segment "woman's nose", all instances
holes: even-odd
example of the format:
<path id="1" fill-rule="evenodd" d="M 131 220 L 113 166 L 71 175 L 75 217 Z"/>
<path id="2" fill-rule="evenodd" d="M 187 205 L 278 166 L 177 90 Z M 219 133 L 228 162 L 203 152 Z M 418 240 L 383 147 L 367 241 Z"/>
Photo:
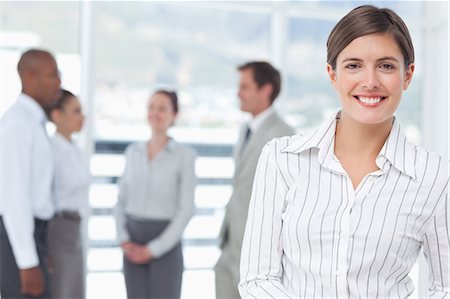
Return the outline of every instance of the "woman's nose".
<path id="1" fill-rule="evenodd" d="M 364 80 L 361 82 L 362 87 L 369 89 L 375 89 L 379 87 L 380 85 L 379 79 L 378 79 L 376 71 L 372 70 L 370 71 L 368 70 L 365 74 Z"/>

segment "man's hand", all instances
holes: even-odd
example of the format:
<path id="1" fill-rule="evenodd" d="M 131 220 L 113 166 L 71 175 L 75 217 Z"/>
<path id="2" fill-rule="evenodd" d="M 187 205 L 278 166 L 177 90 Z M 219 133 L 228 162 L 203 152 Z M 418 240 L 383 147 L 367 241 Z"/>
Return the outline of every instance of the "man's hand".
<path id="1" fill-rule="evenodd" d="M 20 271 L 21 293 L 25 295 L 30 295 L 34 297 L 38 296 L 43 295 L 44 291 L 44 281 L 42 272 L 39 267 L 32 267 L 34 268 L 22 269 Z"/>

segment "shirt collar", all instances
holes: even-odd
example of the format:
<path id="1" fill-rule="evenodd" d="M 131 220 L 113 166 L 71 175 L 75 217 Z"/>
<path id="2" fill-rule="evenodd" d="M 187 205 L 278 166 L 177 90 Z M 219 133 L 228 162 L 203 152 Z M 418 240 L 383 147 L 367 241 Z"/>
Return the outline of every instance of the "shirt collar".
<path id="1" fill-rule="evenodd" d="M 274 110 L 272 106 L 271 106 L 265 110 L 257 115 L 249 122 L 248 126 L 251 130 L 254 134 L 269 117 L 271 115 L 274 113 Z"/>
<path id="2" fill-rule="evenodd" d="M 20 106 L 24 108 L 38 123 L 43 124 L 47 121 L 47 118 L 43 109 L 33 98 L 23 93 L 21 93 L 18 97 L 17 102 Z"/>
<path id="3" fill-rule="evenodd" d="M 386 159 L 397 169 L 413 178 L 415 181 L 416 177 L 415 165 L 416 153 L 416 146 L 408 141 L 401 128 L 398 120 L 394 117 L 392 128 L 388 137 L 379 154 L 377 158 L 381 163 L 377 163 L 379 166 Z"/>
<path id="4" fill-rule="evenodd" d="M 384 171 L 392 165 L 397 169 L 416 180 L 415 163 L 415 146 L 407 140 L 400 127 L 398 120 L 394 117 L 393 125 L 391 131 L 376 160 L 377 165 Z M 300 153 L 313 148 L 319 149 L 318 156 L 319 163 L 323 164 L 325 160 L 331 160 L 334 155 L 334 140 L 337 121 L 340 115 L 340 112 L 331 119 L 326 121 L 314 132 L 294 142 L 280 151 L 282 152 Z"/>
<path id="5" fill-rule="evenodd" d="M 175 149 L 176 145 L 176 141 L 171 137 L 170 136 L 166 145 L 165 149 L 170 152 L 171 151 Z"/>
<path id="6" fill-rule="evenodd" d="M 327 151 L 334 139 L 335 130 L 336 126 L 336 119 L 339 114 L 331 119 L 324 122 L 312 133 L 306 134 L 301 138 L 292 143 L 281 151 L 283 152 L 300 153 L 304 151 L 308 150 L 312 148 L 319 148 L 319 156 L 323 156 L 321 154 L 325 148 Z M 323 155 L 327 154 L 325 152 Z"/>
<path id="7" fill-rule="evenodd" d="M 171 152 L 172 151 L 177 147 L 177 143 L 171 136 L 170 138 L 169 136 L 168 141 L 162 150 L 163 151 Z M 148 148 L 149 141 L 145 142 L 142 142 L 141 144 L 141 148 L 145 153 L 147 150 L 147 146 Z"/>
<path id="8" fill-rule="evenodd" d="M 63 149 L 66 150 L 72 149 L 74 144 L 70 141 L 68 140 L 62 135 L 61 135 L 57 130 L 53 136 L 53 142 Z"/>

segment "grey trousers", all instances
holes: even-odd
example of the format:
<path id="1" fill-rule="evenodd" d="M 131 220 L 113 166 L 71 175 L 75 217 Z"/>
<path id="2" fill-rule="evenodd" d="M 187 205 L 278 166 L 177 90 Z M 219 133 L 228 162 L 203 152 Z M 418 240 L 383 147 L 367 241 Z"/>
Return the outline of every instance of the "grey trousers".
<path id="1" fill-rule="evenodd" d="M 3 222 L 1 215 L 0 217 L 0 290 L 1 298 L 5 299 L 10 298 L 49 298 L 48 276 L 47 267 L 47 251 L 46 247 L 47 221 L 38 219 L 35 218 L 35 225 L 34 238 L 39 260 L 39 264 L 44 276 L 44 294 L 39 297 L 24 296 L 20 291 L 21 287 L 19 271 Z"/>
<path id="2" fill-rule="evenodd" d="M 156 258 L 144 265 L 139 265 L 129 262 L 124 255 L 124 273 L 128 299 L 129 298 L 180 298 L 182 276 L 183 270 L 183 260 L 181 242 L 171 250 L 160 258 Z M 127 217 L 127 222 L 126 226 L 132 242 L 144 245 L 159 235 L 168 225 L 170 221 L 152 220 L 137 220 Z"/>
<path id="3" fill-rule="evenodd" d="M 83 252 L 80 231 L 80 219 L 67 217 L 63 215 L 57 215 L 49 222 L 48 236 L 49 270 L 49 281 L 52 298 L 65 298 L 70 299 L 74 298 L 81 299 L 85 297 L 84 274 L 84 267 Z"/>

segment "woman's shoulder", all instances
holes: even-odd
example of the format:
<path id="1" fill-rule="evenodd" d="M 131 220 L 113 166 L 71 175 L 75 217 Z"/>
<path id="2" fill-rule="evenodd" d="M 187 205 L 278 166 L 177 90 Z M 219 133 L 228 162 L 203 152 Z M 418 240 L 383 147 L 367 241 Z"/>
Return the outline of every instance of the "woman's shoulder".
<path id="1" fill-rule="evenodd" d="M 412 143 L 413 146 L 416 153 L 417 158 L 416 159 L 426 160 L 427 159 L 430 161 L 436 161 L 438 160 L 445 164 L 446 163 L 447 165 L 450 161 L 446 158 L 436 152 L 427 149 L 421 146 Z"/>
<path id="2" fill-rule="evenodd" d="M 145 153 L 146 147 L 146 143 L 144 142 L 135 142 L 131 143 L 126 147 L 125 152 L 124 152 L 126 156 L 132 155 L 140 153 Z"/>
<path id="3" fill-rule="evenodd" d="M 281 154 L 290 153 L 289 149 L 298 144 L 303 144 L 306 139 L 304 135 L 300 134 L 294 134 L 296 135 L 279 137 L 273 139 L 266 144 L 266 147 L 272 152 L 275 154 Z"/>
<path id="4" fill-rule="evenodd" d="M 76 143 L 69 141 L 63 137 L 63 136 L 56 132 L 52 137 L 51 135 L 50 141 L 52 148 L 53 152 L 57 153 L 66 154 L 79 149 Z"/>
<path id="5" fill-rule="evenodd" d="M 414 148 L 415 152 L 415 163 L 416 173 L 419 177 L 422 174 L 426 175 L 430 172 L 436 172 L 436 181 L 448 181 L 450 176 L 449 172 L 450 168 L 450 161 L 446 158 L 433 151 L 428 150 L 417 145 L 416 144 Z"/>
<path id="6" fill-rule="evenodd" d="M 196 155 L 196 153 L 194 149 L 190 146 L 185 144 L 180 143 L 172 139 L 171 140 L 169 146 L 174 149 L 177 154 L 187 158 L 194 159 L 195 159 Z"/>

